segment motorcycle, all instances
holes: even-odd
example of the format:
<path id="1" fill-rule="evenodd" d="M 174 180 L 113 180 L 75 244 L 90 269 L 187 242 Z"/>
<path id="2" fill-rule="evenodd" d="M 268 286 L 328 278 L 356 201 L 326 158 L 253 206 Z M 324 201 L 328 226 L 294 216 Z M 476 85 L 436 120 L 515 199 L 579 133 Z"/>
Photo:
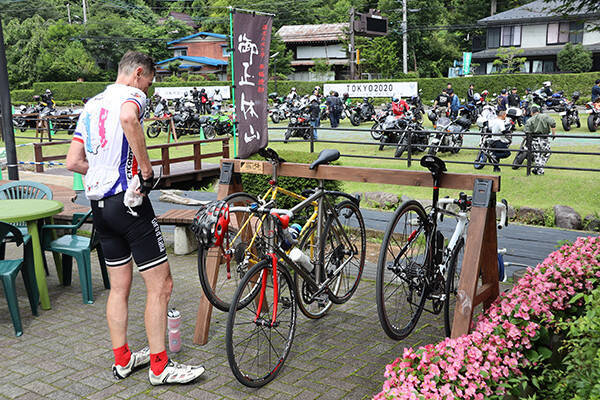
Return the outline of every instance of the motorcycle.
<path id="1" fill-rule="evenodd" d="M 268 112 L 272 122 L 276 124 L 280 122 L 285 119 L 289 118 L 289 104 L 284 97 L 278 97 L 276 93 L 272 93 L 268 96 L 273 102 L 273 106 L 269 108 Z"/>
<path id="2" fill-rule="evenodd" d="M 502 152 L 497 148 L 492 147 L 492 144 L 496 139 L 492 137 L 489 127 L 489 123 L 490 119 L 483 118 L 479 118 L 477 122 L 482 134 L 479 143 L 480 150 L 474 162 L 474 169 L 481 169 L 488 163 L 493 165 L 497 165 L 500 159 L 510 157 L 510 152 L 507 148 Z M 505 122 L 505 130 L 510 132 L 513 128 L 513 124 L 507 119 Z"/>
<path id="3" fill-rule="evenodd" d="M 172 117 L 178 137 L 183 136 L 187 134 L 192 134 L 199 133 L 201 125 L 198 117 L 195 113 L 193 106 L 188 106 L 185 102 L 181 101 L 176 101 L 175 112 Z"/>
<path id="4" fill-rule="evenodd" d="M 382 105 L 382 110 L 376 113 L 376 114 L 373 118 L 374 122 L 375 121 L 370 131 L 371 135 L 374 140 L 379 141 L 383 133 L 382 126 L 386 118 L 391 112 L 391 104 L 388 103 L 387 105 Z"/>
<path id="5" fill-rule="evenodd" d="M 391 111 L 386 115 L 385 119 L 381 125 L 382 133 L 380 137 L 380 141 L 379 150 L 383 150 L 386 145 L 392 145 L 399 142 L 401 137 L 404 132 L 408 127 L 408 118 L 403 116 L 394 115 Z"/>
<path id="6" fill-rule="evenodd" d="M 468 103 L 462 104 L 459 108 L 459 116 L 465 118 L 471 122 L 471 124 L 475 124 L 477 120 L 478 116 L 478 111 L 477 107 L 474 102 L 470 102 Z"/>
<path id="7" fill-rule="evenodd" d="M 516 129 L 516 124 L 522 125 L 522 119 L 523 113 L 521 108 L 515 107 L 509 107 L 507 111 L 506 118 L 506 119 L 510 124 L 510 130 L 513 131 Z"/>
<path id="8" fill-rule="evenodd" d="M 362 103 L 354 106 L 351 113 L 350 117 L 350 121 L 353 126 L 359 126 L 361 122 L 372 121 L 375 114 L 375 109 L 373 103 L 373 99 L 364 98 Z"/>
<path id="9" fill-rule="evenodd" d="M 424 152 L 427 148 L 429 137 L 428 133 L 423 132 L 423 127 L 418 118 L 418 113 L 413 113 L 409 112 L 404 120 L 408 121 L 407 125 L 403 132 L 401 132 L 396 151 L 394 157 L 398 158 L 402 157 L 402 154 L 408 149 L 410 144 L 412 153 Z"/>
<path id="10" fill-rule="evenodd" d="M 305 108 L 292 108 L 291 113 L 289 119 L 288 127 L 285 133 L 284 140 L 285 144 L 292 137 L 300 137 L 306 140 L 310 140 L 311 136 L 312 136 L 313 128 L 310 124 L 310 118 Z"/>
<path id="11" fill-rule="evenodd" d="M 169 128 L 169 120 L 154 120 L 146 129 L 146 133 L 149 138 L 154 138 L 158 136 L 162 131 L 168 132 Z M 161 99 L 156 105 L 153 111 L 154 117 L 160 118 L 167 117 L 171 117 L 171 113 L 168 109 L 168 103 L 166 99 Z"/>
<path id="12" fill-rule="evenodd" d="M 214 115 L 202 117 L 200 119 L 200 123 L 203 129 L 205 139 L 211 139 L 218 135 L 218 136 L 229 135 L 233 135 L 233 129 L 234 123 L 233 118 L 233 114 L 224 114 L 220 113 Z"/>
<path id="13" fill-rule="evenodd" d="M 589 115 L 587 121 L 588 128 L 590 132 L 595 132 L 600 126 L 600 101 L 595 102 L 590 102 L 586 103 L 586 111 Z"/>
<path id="14" fill-rule="evenodd" d="M 576 125 L 578 129 L 581 125 L 578 111 L 574 103 L 579 99 L 579 92 L 574 92 L 572 96 L 572 100 L 570 102 L 565 98 L 563 98 L 560 104 L 560 108 L 559 115 L 560 115 L 563 128 L 565 131 L 569 131 L 571 129 L 571 125 Z"/>
<path id="15" fill-rule="evenodd" d="M 449 107 L 439 106 L 441 107 L 436 107 L 431 109 L 427 114 L 430 121 L 432 122 L 434 129 L 436 129 L 437 123 L 437 121 L 443 117 L 443 118 L 450 119 L 450 109 Z"/>
<path id="16" fill-rule="evenodd" d="M 437 120 L 436 130 L 439 131 L 431 141 L 429 151 L 429 155 L 436 155 L 438 151 L 441 152 L 448 152 L 455 154 L 459 152 L 463 143 L 463 133 L 469 130 L 471 122 L 465 118 L 459 116 L 457 119 L 453 120 L 447 117 L 442 117 Z"/>

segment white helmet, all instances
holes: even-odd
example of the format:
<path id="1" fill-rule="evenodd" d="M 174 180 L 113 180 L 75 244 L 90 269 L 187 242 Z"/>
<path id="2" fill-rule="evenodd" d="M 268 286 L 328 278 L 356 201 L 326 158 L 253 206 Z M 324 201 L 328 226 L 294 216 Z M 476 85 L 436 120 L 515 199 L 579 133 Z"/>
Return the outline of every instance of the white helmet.
<path id="1" fill-rule="evenodd" d="M 317 99 L 318 98 L 314 95 L 312 95 L 308 98 L 310 99 L 308 100 L 312 102 L 313 100 L 316 101 Z"/>
<path id="2" fill-rule="evenodd" d="M 478 101 L 480 101 L 481 97 L 482 96 L 478 93 L 475 93 L 473 96 L 473 100 L 477 102 Z"/>
<path id="3" fill-rule="evenodd" d="M 296 89 L 297 88 L 293 87 L 292 86 L 291 91 L 296 91 Z"/>
<path id="4" fill-rule="evenodd" d="M 545 81 L 544 83 L 543 81 L 543 86 L 545 87 L 549 87 L 551 86 L 551 82 L 549 81 Z"/>

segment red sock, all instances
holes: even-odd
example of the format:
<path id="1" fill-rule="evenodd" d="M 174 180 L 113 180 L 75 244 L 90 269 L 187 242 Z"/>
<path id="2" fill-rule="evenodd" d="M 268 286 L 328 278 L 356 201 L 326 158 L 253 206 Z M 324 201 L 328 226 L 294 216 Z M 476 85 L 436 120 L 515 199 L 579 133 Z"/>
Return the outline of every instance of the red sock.
<path id="1" fill-rule="evenodd" d="M 153 373 L 157 376 L 161 374 L 164 370 L 167 364 L 168 358 L 166 350 L 162 351 L 162 352 L 154 354 L 150 354 L 150 366 Z"/>
<path id="2" fill-rule="evenodd" d="M 123 367 L 126 366 L 129 362 L 131 357 L 131 353 L 127 343 L 126 344 L 118 348 L 114 348 L 113 350 L 115 358 L 115 364 Z"/>

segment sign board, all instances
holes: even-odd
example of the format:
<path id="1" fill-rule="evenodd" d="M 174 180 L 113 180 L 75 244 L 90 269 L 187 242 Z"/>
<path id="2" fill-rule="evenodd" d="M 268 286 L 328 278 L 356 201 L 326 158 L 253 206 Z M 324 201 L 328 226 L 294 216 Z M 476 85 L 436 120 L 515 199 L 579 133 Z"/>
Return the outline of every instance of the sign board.
<path id="1" fill-rule="evenodd" d="M 221 95 L 224 100 L 231 98 L 230 93 L 230 86 L 193 86 L 193 87 L 155 87 L 154 93 L 159 95 L 162 98 L 171 99 L 175 99 L 184 97 L 184 94 L 192 91 L 194 87 L 199 91 L 200 91 L 204 88 L 209 98 L 214 94 L 215 89 L 219 89 Z"/>
<path id="2" fill-rule="evenodd" d="M 346 92 L 351 98 L 374 97 L 391 97 L 394 95 L 402 97 L 409 97 L 418 95 L 418 86 L 417 82 L 368 82 L 366 83 L 324 84 L 324 93 L 327 94 L 332 91 L 337 91 L 341 97 Z"/>
<path id="3" fill-rule="evenodd" d="M 468 75 L 472 72 L 470 70 L 471 65 L 472 53 L 470 52 L 463 52 L 463 58 L 462 75 Z"/>
<path id="4" fill-rule="evenodd" d="M 376 36 L 384 36 L 388 34 L 388 19 L 382 16 L 375 10 L 370 9 L 369 13 L 356 13 L 358 20 L 353 22 L 353 26 L 355 34 L 361 36 L 373 37 Z"/>

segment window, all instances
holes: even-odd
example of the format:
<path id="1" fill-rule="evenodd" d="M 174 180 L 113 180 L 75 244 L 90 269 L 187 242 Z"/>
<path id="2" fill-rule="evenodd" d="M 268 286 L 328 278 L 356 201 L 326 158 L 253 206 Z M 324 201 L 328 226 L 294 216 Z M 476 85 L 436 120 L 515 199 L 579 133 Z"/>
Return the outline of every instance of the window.
<path id="1" fill-rule="evenodd" d="M 551 73 L 555 72 L 555 65 L 554 61 L 550 60 L 547 60 L 543 61 L 543 73 Z"/>
<path id="2" fill-rule="evenodd" d="M 488 28 L 487 33 L 487 47 L 490 48 L 496 48 L 500 47 L 500 38 L 501 30 L 498 26 L 497 28 Z"/>
<path id="3" fill-rule="evenodd" d="M 560 23 L 552 23 L 548 24 L 547 31 L 547 45 L 556 44 L 563 44 L 569 42 L 570 22 L 562 22 Z"/>
<path id="4" fill-rule="evenodd" d="M 543 71 L 543 62 L 539 60 L 535 60 L 533 61 L 532 62 L 532 68 L 531 72 L 534 73 L 542 73 Z"/>
<path id="5" fill-rule="evenodd" d="M 181 56 L 187 56 L 187 49 L 179 49 L 174 51 L 174 57 Z"/>
<path id="6" fill-rule="evenodd" d="M 521 26 L 503 26 L 501 29 L 501 44 L 503 47 L 516 46 L 520 46 L 521 42 Z"/>
<path id="7" fill-rule="evenodd" d="M 229 57 L 230 55 L 230 53 L 227 45 L 223 45 L 222 48 L 222 56 L 225 57 Z"/>
<path id="8" fill-rule="evenodd" d="M 574 44 L 581 43 L 582 43 L 583 39 L 583 36 L 584 26 L 583 22 L 570 22 L 569 27 L 569 41 Z"/>

